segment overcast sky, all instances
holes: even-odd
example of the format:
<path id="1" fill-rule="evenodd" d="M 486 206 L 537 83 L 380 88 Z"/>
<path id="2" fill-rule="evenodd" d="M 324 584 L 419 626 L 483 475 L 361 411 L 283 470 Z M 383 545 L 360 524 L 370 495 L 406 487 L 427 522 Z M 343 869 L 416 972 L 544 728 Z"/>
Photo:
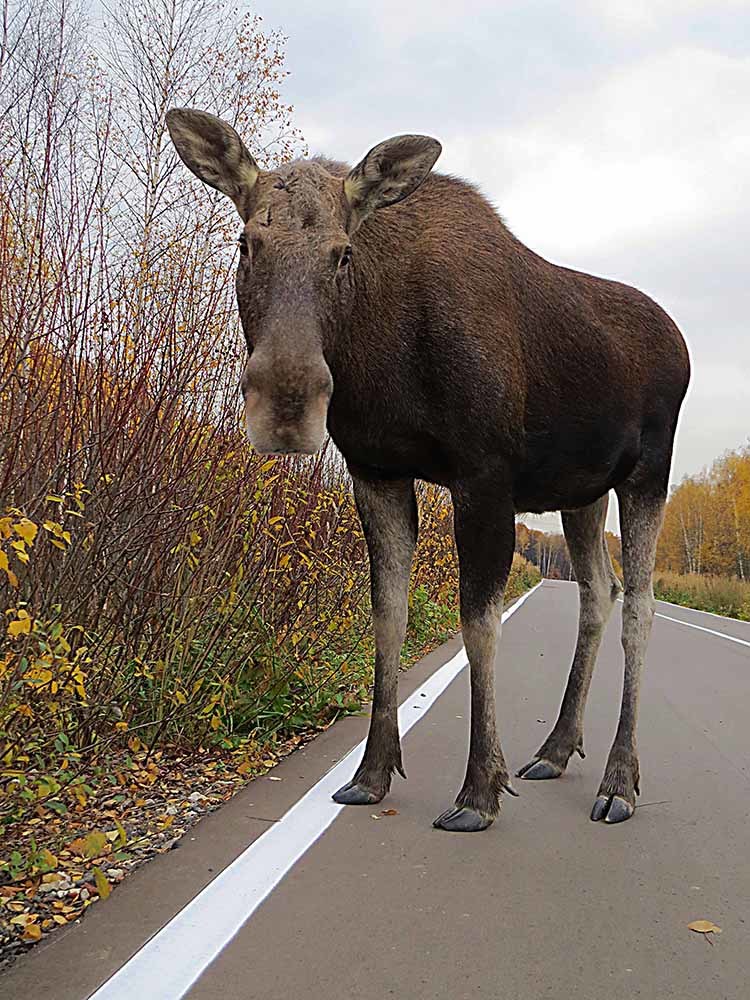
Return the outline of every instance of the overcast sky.
<path id="1" fill-rule="evenodd" d="M 698 471 L 725 450 L 746 444 L 750 433 L 750 360 L 748 246 L 750 239 L 750 6 L 746 0 L 595 0 L 435 3 L 419 0 L 262 2 L 255 5 L 268 28 L 279 27 L 288 35 L 286 96 L 295 106 L 295 118 L 312 150 L 356 162 L 376 141 L 401 132 L 424 132 L 440 138 L 444 151 L 437 168 L 476 181 L 521 240 L 552 261 L 637 285 L 664 306 L 683 330 L 693 357 L 694 375 L 677 440 L 672 481 Z"/>

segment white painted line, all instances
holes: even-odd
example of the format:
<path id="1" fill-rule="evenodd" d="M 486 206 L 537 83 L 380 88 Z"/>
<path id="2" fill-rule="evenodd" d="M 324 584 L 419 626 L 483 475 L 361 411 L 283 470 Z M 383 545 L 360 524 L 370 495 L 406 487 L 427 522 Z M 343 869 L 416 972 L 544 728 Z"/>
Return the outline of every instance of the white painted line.
<path id="1" fill-rule="evenodd" d="M 679 619 L 675 618 L 656 612 L 657 617 L 719 637 L 745 646 L 750 648 L 750 641 L 746 640 L 721 632 Z"/>
<path id="2" fill-rule="evenodd" d="M 680 605 L 661 599 L 657 599 L 657 603 L 665 604 L 678 609 L 698 614 L 707 615 L 728 622 L 746 626 L 750 629 L 750 622 L 728 616 L 725 616 L 700 609 L 692 608 L 684 605 Z"/>
<path id="3" fill-rule="evenodd" d="M 258 838 L 158 932 L 124 965 L 90 997 L 94 1000 L 179 1000 L 227 945 L 265 899 L 299 859 L 326 830 L 344 807 L 333 802 L 330 796 L 352 776 L 358 753 L 364 750 L 364 739 L 319 780 L 281 819 Z M 436 672 L 399 707 L 399 727 L 403 736 L 423 717 L 468 662 L 463 648 Z M 525 594 L 502 615 L 503 623 L 540 587 L 541 582 Z"/>

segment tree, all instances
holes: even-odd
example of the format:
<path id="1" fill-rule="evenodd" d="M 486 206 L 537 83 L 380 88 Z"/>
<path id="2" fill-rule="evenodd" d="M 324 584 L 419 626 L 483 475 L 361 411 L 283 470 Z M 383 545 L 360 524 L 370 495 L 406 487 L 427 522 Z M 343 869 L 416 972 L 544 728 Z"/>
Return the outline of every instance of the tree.
<path id="1" fill-rule="evenodd" d="M 714 462 L 710 469 L 692 477 L 686 477 L 672 493 L 666 506 L 665 519 L 657 554 L 658 569 L 684 573 L 724 575 L 747 579 L 750 560 L 750 446 L 739 450 L 726 453 Z"/>

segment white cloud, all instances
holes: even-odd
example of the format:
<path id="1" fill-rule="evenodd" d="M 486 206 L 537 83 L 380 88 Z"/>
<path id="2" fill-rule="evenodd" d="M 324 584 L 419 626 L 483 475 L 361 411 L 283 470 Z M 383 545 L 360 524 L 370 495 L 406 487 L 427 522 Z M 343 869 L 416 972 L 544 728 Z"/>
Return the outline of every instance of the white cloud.
<path id="1" fill-rule="evenodd" d="M 734 211 L 748 185 L 750 150 L 750 59 L 691 49 L 664 52 L 614 72 L 595 87 L 564 99 L 544 117 L 533 119 L 522 129 L 459 138 L 460 154 L 447 153 L 463 173 L 479 166 L 484 189 L 496 197 L 506 218 L 520 237 L 553 254 L 573 253 L 660 231 L 670 231 L 676 240 L 684 237 L 703 221 Z"/>
<path id="2" fill-rule="evenodd" d="M 583 5 L 591 14 L 621 31 L 642 31 L 653 30 L 664 25 L 664 22 L 676 17 L 682 19 L 705 12 L 710 13 L 715 17 L 721 10 L 729 12 L 743 9 L 746 0 L 587 0 Z"/>

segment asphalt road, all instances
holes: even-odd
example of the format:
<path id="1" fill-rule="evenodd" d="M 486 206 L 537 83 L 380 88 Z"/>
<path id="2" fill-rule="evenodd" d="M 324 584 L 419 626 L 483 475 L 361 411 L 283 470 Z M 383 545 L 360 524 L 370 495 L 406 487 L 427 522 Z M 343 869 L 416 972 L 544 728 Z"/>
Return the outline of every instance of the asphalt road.
<path id="1" fill-rule="evenodd" d="M 412 727 L 403 740 L 408 782 L 396 778 L 391 795 L 379 807 L 331 807 L 325 772 L 366 735 L 366 718 L 347 718 L 275 769 L 271 777 L 258 780 L 184 838 L 184 845 L 142 868 L 82 922 L 57 934 L 0 978 L 0 997 L 42 1000 L 149 1000 L 254 1000 L 258 998 L 494 998 L 512 1000 L 631 998 L 697 1000 L 748 1000 L 750 982 L 750 625 L 660 603 L 648 655 L 639 734 L 643 792 L 633 820 L 611 828 L 588 820 L 617 718 L 622 672 L 618 605 L 605 638 L 586 713 L 586 760 L 575 760 L 561 781 L 516 783 L 522 797 L 507 801 L 500 819 L 485 834 L 453 835 L 431 829 L 431 819 L 450 804 L 462 778 L 468 739 L 468 671 L 461 669 L 460 640 L 454 640 L 402 676 L 402 704 Z M 547 581 L 506 622 L 497 669 L 500 730 L 506 756 L 513 771 L 533 755 L 555 718 L 576 636 L 576 585 Z M 686 928 L 693 919 L 713 920 L 724 932 L 708 940 Z"/>

